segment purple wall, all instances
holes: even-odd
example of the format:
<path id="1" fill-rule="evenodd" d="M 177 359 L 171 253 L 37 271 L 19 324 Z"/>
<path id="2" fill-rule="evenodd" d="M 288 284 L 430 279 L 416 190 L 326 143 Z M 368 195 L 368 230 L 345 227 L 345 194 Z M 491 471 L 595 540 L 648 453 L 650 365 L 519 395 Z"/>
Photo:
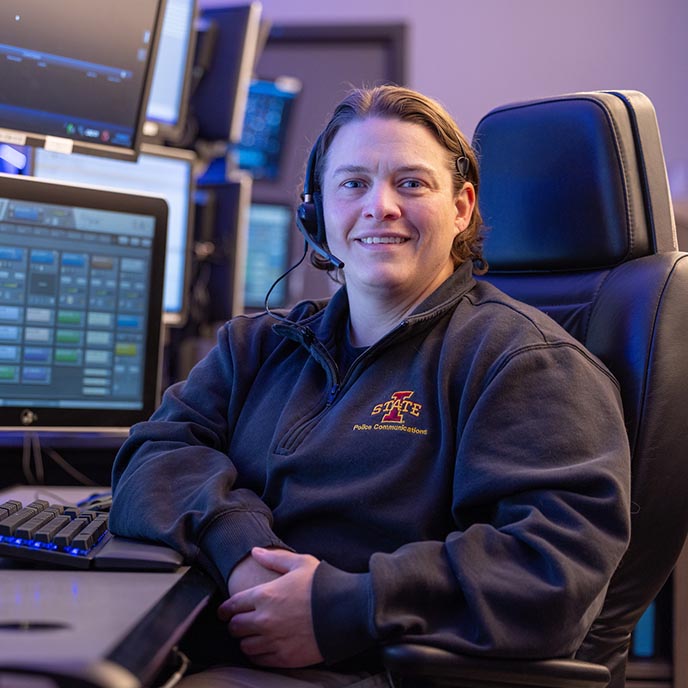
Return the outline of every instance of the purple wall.
<path id="1" fill-rule="evenodd" d="M 404 23 L 409 27 L 408 84 L 442 101 L 469 136 L 480 118 L 492 107 L 517 100 L 582 90 L 611 89 L 635 89 L 645 92 L 652 100 L 657 111 L 673 193 L 676 198 L 688 198 L 688 4 L 685 0 L 578 0 L 574 3 L 557 0 L 423 0 L 349 0 L 345 3 L 319 0 L 262 0 L 264 16 L 276 23 Z M 241 4 L 236 0 L 200 0 L 202 6 Z"/>

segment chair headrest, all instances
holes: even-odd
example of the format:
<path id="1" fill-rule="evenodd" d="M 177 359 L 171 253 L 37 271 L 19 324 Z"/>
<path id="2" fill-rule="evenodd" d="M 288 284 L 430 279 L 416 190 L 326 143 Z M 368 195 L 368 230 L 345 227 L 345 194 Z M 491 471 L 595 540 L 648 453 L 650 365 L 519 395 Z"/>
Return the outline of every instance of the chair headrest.
<path id="1" fill-rule="evenodd" d="M 485 255 L 492 271 L 557 271 L 603 269 L 643 255 L 677 249 L 673 212 L 664 160 L 654 107 L 645 95 L 636 91 L 609 91 L 572 94 L 502 106 L 491 111 L 477 125 L 473 143 L 479 157 L 481 169 L 480 207 L 486 227 Z"/>

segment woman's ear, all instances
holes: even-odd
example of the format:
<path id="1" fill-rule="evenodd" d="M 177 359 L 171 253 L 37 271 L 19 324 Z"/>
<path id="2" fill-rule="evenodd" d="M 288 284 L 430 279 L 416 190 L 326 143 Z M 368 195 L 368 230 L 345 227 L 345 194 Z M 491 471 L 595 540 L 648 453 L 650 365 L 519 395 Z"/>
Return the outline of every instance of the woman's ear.
<path id="1" fill-rule="evenodd" d="M 466 181 L 461 190 L 456 197 L 455 204 L 456 210 L 455 223 L 459 232 L 464 231 L 469 226 L 475 205 L 476 199 L 475 189 L 472 183 Z"/>

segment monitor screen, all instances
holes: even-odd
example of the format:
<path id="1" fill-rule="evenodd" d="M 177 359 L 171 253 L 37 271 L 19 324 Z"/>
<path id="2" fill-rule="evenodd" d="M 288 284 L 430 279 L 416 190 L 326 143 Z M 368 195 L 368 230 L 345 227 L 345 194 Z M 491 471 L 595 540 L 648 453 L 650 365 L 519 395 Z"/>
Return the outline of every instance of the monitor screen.
<path id="1" fill-rule="evenodd" d="M 138 150 L 160 24 L 161 0 L 120 0 L 116 5 L 79 0 L 62 0 L 55 2 L 40 0 L 5 0 L 0 16 L 0 143 L 42 146 L 63 152 L 77 151 L 133 159 Z"/>
<path id="2" fill-rule="evenodd" d="M 140 155 L 135 163 L 76 154 L 69 156 L 40 149 L 34 151 L 33 174 L 37 177 L 79 184 L 88 184 L 162 196 L 169 206 L 163 306 L 163 317 L 166 325 L 182 325 L 186 317 L 188 300 L 189 258 L 193 233 L 193 170 L 195 155 L 190 151 L 142 143 Z"/>
<path id="3" fill-rule="evenodd" d="M 5 430 L 106 430 L 126 427 L 148 417 L 157 403 L 164 245 L 167 208 L 163 199 L 48 182 L 25 176 L 7 175 L 0 178 L 0 426 Z"/>
<path id="4" fill-rule="evenodd" d="M 288 205 L 280 204 L 253 202 L 249 210 L 248 242 L 244 294 L 244 304 L 247 309 L 263 309 L 267 292 L 271 287 L 289 268 L 289 250 L 294 222 L 294 209 Z M 270 293 L 269 307 L 281 307 L 287 305 L 288 299 L 287 284 L 286 280 L 281 280 Z"/>
<path id="5" fill-rule="evenodd" d="M 195 42 L 196 0 L 167 0 L 148 102 L 144 135 L 150 138 L 161 141 L 179 141 L 182 137 L 185 125 L 190 85 L 191 70 L 194 58 Z"/>
<path id="6" fill-rule="evenodd" d="M 279 176 L 288 129 L 295 101 L 301 90 L 301 81 L 295 78 L 285 77 L 273 81 L 265 80 L 254 80 L 251 84 L 248 97 L 241 140 L 235 150 L 237 162 L 240 168 L 250 171 L 254 179 L 276 180 Z"/>
<path id="7" fill-rule="evenodd" d="M 190 106 L 197 131 L 197 138 L 207 141 L 228 141 L 237 144 L 240 139 L 249 87 L 253 70 L 259 37 L 261 7 L 258 2 L 244 5 L 206 8 L 202 9 L 198 25 L 197 57 L 196 62 L 204 63 L 204 72 L 200 77 L 191 98 Z"/>

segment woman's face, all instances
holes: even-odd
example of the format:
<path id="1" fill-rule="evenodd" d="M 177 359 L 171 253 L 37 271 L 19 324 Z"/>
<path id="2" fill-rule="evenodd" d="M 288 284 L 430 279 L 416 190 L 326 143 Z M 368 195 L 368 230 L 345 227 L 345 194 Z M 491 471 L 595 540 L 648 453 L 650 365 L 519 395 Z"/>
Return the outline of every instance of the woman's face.
<path id="1" fill-rule="evenodd" d="M 394 119 L 369 118 L 350 122 L 339 130 L 329 147 L 322 176 L 323 207 L 328 245 L 331 252 L 345 263 L 344 271 L 349 292 L 386 300 L 417 303 L 427 296 L 453 272 L 454 268 L 450 253 L 455 236 L 468 226 L 474 204 L 473 186 L 467 183 L 457 197 L 454 193 L 449 155 L 432 134 L 421 125 Z"/>

